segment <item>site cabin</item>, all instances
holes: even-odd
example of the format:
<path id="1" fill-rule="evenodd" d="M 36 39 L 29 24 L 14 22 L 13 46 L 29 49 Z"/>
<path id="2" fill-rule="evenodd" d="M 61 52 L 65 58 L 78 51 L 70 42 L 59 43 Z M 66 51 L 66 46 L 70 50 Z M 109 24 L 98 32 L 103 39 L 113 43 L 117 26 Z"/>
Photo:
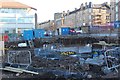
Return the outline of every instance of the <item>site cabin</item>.
<path id="1" fill-rule="evenodd" d="M 70 27 L 63 27 L 59 28 L 55 31 L 55 35 L 69 35 Z"/>
<path id="2" fill-rule="evenodd" d="M 49 30 L 49 32 L 43 29 L 34 29 L 30 30 L 24 30 L 23 35 L 24 40 L 32 40 L 36 38 L 37 39 L 38 37 L 38 39 L 42 38 L 46 38 L 50 37 L 50 36 L 52 33 L 51 34 Z"/>

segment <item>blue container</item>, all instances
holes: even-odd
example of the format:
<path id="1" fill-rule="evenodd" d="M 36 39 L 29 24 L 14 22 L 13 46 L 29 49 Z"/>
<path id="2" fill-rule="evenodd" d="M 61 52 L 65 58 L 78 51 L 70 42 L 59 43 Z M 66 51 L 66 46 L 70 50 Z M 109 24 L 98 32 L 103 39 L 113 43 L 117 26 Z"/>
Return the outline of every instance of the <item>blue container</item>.
<path id="1" fill-rule="evenodd" d="M 45 37 L 44 32 L 45 34 L 45 30 L 43 29 L 36 29 L 32 30 L 34 31 L 34 37 L 37 38 L 44 38 Z"/>
<path id="2" fill-rule="evenodd" d="M 24 30 L 23 35 L 23 39 L 26 40 L 33 40 L 34 39 L 33 30 Z"/>
<path id="3" fill-rule="evenodd" d="M 68 27 L 63 27 L 65 28 L 61 28 L 61 35 L 69 35 L 70 28 Z"/>
<path id="4" fill-rule="evenodd" d="M 120 26 L 120 21 L 114 21 L 114 28 L 119 28 Z"/>

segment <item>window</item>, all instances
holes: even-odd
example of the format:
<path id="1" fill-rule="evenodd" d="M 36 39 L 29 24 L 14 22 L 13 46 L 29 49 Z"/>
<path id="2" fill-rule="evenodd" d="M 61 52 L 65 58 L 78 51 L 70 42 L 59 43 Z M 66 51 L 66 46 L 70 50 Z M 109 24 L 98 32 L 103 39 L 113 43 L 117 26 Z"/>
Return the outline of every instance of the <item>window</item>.
<path id="1" fill-rule="evenodd" d="M 118 21 L 118 13 L 116 13 L 116 21 Z"/>
<path id="2" fill-rule="evenodd" d="M 92 15 L 91 18 L 92 19 L 94 19 L 96 17 Z"/>
<path id="3" fill-rule="evenodd" d="M 109 20 L 109 16 L 106 16 L 106 20 Z"/>
<path id="4" fill-rule="evenodd" d="M 103 8 L 103 10 L 106 10 L 106 8 Z"/>
<path id="5" fill-rule="evenodd" d="M 114 10 L 114 7 L 112 7 L 112 10 Z"/>
<path id="6" fill-rule="evenodd" d="M 1 10 L 0 8 L 0 12 L 3 13 L 21 13 L 22 11 L 22 13 L 26 12 L 26 9 L 18 9 L 6 8 L 2 8 Z"/>
<path id="7" fill-rule="evenodd" d="M 118 5 L 116 5 L 116 12 L 118 12 Z"/>
<path id="8" fill-rule="evenodd" d="M 116 3 L 118 3 L 118 0 L 116 0 Z"/>
<path id="9" fill-rule="evenodd" d="M 14 18 L 10 18 L 4 17 L 6 18 L 0 18 L 0 22 L 13 23 L 17 22 L 16 21 L 16 19 Z"/>
<path id="10" fill-rule="evenodd" d="M 89 15 L 89 19 L 91 20 L 91 15 Z"/>
<path id="11" fill-rule="evenodd" d="M 89 9 L 89 13 L 91 13 L 91 11 L 93 10 Z"/>
<path id="12" fill-rule="evenodd" d="M 12 23 L 16 23 L 17 20 L 17 23 L 33 23 L 34 18 L 28 18 L 30 17 L 26 18 L 19 18 L 17 19 L 14 17 L 15 18 L 11 17 L 12 18 L 8 17 L 3 17 L 5 18 L 0 18 L 0 22 Z"/>
<path id="13" fill-rule="evenodd" d="M 99 13 L 101 13 L 101 9 L 99 9 Z"/>

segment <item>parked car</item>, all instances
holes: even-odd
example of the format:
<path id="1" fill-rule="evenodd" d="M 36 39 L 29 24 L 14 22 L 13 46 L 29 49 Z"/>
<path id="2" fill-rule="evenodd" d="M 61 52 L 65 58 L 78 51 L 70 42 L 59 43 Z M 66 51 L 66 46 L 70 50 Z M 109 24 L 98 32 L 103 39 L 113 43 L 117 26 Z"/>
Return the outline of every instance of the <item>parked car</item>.
<path id="1" fill-rule="evenodd" d="M 84 32 L 81 30 L 75 30 L 76 34 L 80 34 Z"/>
<path id="2" fill-rule="evenodd" d="M 44 34 L 46 36 L 53 36 L 53 32 L 51 31 L 45 31 Z"/>
<path id="3" fill-rule="evenodd" d="M 71 28 L 69 32 L 71 36 L 72 35 L 75 35 L 76 33 L 75 29 L 73 28 Z"/>

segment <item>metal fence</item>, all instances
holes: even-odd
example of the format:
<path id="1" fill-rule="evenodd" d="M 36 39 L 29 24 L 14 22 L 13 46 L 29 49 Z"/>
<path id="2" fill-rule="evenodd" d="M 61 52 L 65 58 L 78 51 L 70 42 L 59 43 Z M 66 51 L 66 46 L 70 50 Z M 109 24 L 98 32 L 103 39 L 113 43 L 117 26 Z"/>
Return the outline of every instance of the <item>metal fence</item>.
<path id="1" fill-rule="evenodd" d="M 19 65 L 23 65 L 27 67 L 31 64 L 32 60 L 31 59 L 31 52 L 27 50 L 23 50 L 21 51 L 8 51 L 8 63 L 12 65 L 15 64 Z"/>
<path id="2" fill-rule="evenodd" d="M 22 34 L 13 33 L 9 33 L 8 35 L 9 39 L 9 42 L 20 41 L 18 40 L 23 40 Z"/>
<path id="3" fill-rule="evenodd" d="M 116 68 L 120 67 L 120 47 L 117 47 L 114 49 L 107 50 L 104 54 L 105 56 L 106 67 L 104 67 L 104 73 L 107 73 L 111 71 L 109 70 L 115 69 L 116 72 L 118 72 L 118 69 Z"/>

